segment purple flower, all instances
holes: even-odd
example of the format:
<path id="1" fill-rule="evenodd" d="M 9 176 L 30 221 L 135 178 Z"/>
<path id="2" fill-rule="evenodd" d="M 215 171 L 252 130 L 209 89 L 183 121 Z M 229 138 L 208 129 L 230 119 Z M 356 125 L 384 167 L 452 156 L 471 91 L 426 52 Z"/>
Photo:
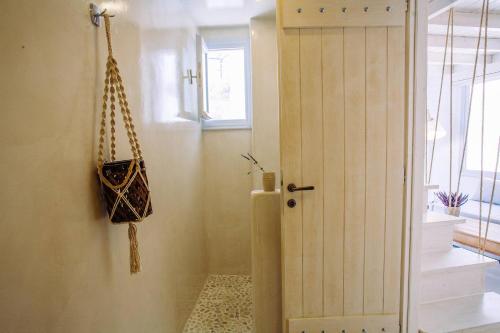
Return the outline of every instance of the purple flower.
<path id="1" fill-rule="evenodd" d="M 460 207 L 465 204 L 468 200 L 468 195 L 466 195 L 462 193 L 457 193 L 457 192 L 449 194 L 448 193 L 443 191 L 440 191 L 434 194 L 437 196 L 437 197 L 445 207 Z"/>

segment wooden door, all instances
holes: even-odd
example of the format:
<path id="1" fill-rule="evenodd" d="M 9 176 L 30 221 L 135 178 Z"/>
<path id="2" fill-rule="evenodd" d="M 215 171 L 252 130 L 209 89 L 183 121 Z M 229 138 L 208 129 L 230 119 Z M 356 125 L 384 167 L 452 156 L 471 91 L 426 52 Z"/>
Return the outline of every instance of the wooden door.
<path id="1" fill-rule="evenodd" d="M 368 11 L 356 1 L 285 0 L 281 2 L 278 11 L 279 18 L 281 157 L 283 183 L 282 240 L 283 308 L 284 331 L 296 333 L 363 332 L 399 332 L 399 320 L 403 211 L 405 119 L 405 5 L 403 1 L 371 1 Z M 314 190 L 289 192 L 289 183 L 298 187 L 314 186 Z M 341 6 L 346 3 L 353 5 L 344 13 Z M 340 17 L 341 13 L 353 18 Z"/>

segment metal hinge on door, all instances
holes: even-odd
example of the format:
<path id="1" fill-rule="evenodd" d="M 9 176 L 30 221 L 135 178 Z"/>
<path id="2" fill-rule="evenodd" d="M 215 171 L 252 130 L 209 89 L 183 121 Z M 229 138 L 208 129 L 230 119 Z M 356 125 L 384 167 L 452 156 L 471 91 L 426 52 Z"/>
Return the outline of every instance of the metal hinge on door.
<path id="1" fill-rule="evenodd" d="M 409 8 L 408 2 L 409 1 L 405 1 L 405 12 L 408 12 L 408 6 Z"/>

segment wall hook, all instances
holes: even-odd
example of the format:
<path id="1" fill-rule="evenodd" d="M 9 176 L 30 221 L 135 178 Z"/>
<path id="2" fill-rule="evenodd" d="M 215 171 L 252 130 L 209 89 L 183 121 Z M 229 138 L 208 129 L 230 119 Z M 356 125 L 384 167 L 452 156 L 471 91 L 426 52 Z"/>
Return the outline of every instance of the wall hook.
<path id="1" fill-rule="evenodd" d="M 364 12 L 368 12 L 369 7 L 364 7 Z"/>
<path id="2" fill-rule="evenodd" d="M 322 13 L 326 12 L 326 8 L 322 7 L 320 9 L 319 7 L 319 12 Z"/>
<path id="3" fill-rule="evenodd" d="M 297 11 L 297 13 L 300 13 L 298 14 L 302 13 L 302 8 L 298 8 Z"/>
<path id="4" fill-rule="evenodd" d="M 342 13 L 346 13 L 347 12 L 347 8 L 345 7 L 342 8 Z M 343 333 L 345 333 L 344 331 Z"/>
<path id="5" fill-rule="evenodd" d="M 100 19 L 99 15 L 100 11 L 99 7 L 95 4 L 94 3 L 90 3 L 89 8 L 90 19 L 92 24 L 98 27 L 100 26 Z"/>
<path id="6" fill-rule="evenodd" d="M 110 15 L 106 14 L 107 8 L 102 11 L 100 9 L 96 4 L 92 3 L 90 3 L 89 8 L 90 19 L 92 24 L 98 27 L 100 27 L 101 23 L 100 17 L 107 15 L 110 17 L 114 17 L 116 15 Z"/>

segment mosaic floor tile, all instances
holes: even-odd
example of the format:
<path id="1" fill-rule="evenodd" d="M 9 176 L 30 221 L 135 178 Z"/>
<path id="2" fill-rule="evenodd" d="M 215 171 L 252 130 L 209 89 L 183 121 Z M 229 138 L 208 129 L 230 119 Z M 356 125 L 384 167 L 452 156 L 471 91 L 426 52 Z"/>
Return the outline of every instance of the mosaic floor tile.
<path id="1" fill-rule="evenodd" d="M 251 333 L 253 324 L 252 309 L 252 285 L 250 276 L 246 275 L 210 275 L 207 280 L 193 311 L 184 328 L 183 333 Z"/>

